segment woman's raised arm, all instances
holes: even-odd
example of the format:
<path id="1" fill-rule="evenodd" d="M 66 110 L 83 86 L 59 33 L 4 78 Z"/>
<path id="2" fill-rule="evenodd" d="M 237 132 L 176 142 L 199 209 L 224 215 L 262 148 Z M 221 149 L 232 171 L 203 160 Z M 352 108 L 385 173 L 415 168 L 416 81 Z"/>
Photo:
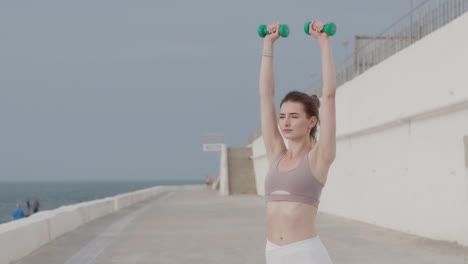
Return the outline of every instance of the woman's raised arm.
<path id="1" fill-rule="evenodd" d="M 317 40 L 320 48 L 322 64 L 322 70 L 323 88 L 321 105 L 319 113 L 320 127 L 320 133 L 317 145 L 318 155 L 323 161 L 329 165 L 334 161 L 336 154 L 336 110 L 335 105 L 336 83 L 336 75 L 334 67 L 330 41 L 330 36 L 326 33 L 320 31 L 324 28 L 325 23 L 318 21 L 314 21 L 310 25 L 309 31 Z"/>
<path id="2" fill-rule="evenodd" d="M 270 162 L 282 151 L 286 148 L 279 130 L 278 127 L 274 101 L 275 87 L 273 64 L 274 43 L 279 37 L 279 30 L 280 24 L 268 25 L 268 29 L 271 34 L 265 36 L 264 41 L 263 53 L 260 72 L 259 90 L 261 114 L 261 128 L 267 156 Z"/>

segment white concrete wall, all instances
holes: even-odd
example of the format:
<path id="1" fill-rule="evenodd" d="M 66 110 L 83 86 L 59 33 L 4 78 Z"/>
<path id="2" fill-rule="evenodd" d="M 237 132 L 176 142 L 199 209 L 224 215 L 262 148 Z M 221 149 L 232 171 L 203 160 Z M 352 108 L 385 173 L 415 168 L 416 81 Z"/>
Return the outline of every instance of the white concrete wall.
<path id="1" fill-rule="evenodd" d="M 28 217 L 6 223 L 0 224 L 0 264 L 9 264 L 27 255 L 60 236 L 88 222 L 149 198 L 164 190 L 170 190 L 174 188 L 197 188 L 197 186 L 157 186 L 150 188 L 144 189 L 133 192 L 126 193 L 102 199 L 84 202 L 60 207 L 53 210 L 41 211 Z"/>
<path id="2" fill-rule="evenodd" d="M 451 241 L 468 246 L 468 170 L 465 166 L 464 136 L 468 135 L 468 34 L 464 34 L 468 26 L 468 17 L 467 13 L 372 68 L 363 74 L 339 87 L 336 98 L 337 112 L 337 158 L 330 169 L 326 186 L 322 194 L 319 210 L 330 213 L 429 238 Z M 264 195 L 264 179 L 268 166 L 264 151 L 263 141 L 260 137 L 252 143 L 255 164 L 258 193 Z"/>
<path id="3" fill-rule="evenodd" d="M 226 144 L 219 144 L 221 145 L 220 158 L 220 176 L 219 174 L 220 180 L 220 194 L 223 195 L 229 195 L 229 185 L 228 164 L 228 157 L 227 148 Z"/>

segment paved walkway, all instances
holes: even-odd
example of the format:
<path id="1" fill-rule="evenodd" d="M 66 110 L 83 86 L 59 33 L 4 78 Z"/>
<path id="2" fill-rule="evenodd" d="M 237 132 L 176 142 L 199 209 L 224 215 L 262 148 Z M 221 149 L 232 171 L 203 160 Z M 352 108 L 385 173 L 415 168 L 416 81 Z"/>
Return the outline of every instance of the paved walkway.
<path id="1" fill-rule="evenodd" d="M 126 208 L 118 212 L 98 219 L 62 236 L 15 263 L 22 264 L 83 264 L 94 263 L 99 264 L 122 263 L 182 263 L 265 264 L 264 254 L 266 234 L 266 225 L 264 201 L 262 196 L 242 195 L 225 197 L 203 185 L 192 189 L 169 188 L 164 192 L 149 200 Z M 468 249 L 459 247 L 452 243 L 433 241 L 355 221 L 318 212 L 317 229 L 335 264 L 385 264 L 390 263 L 407 264 L 464 264 L 468 263 Z"/>

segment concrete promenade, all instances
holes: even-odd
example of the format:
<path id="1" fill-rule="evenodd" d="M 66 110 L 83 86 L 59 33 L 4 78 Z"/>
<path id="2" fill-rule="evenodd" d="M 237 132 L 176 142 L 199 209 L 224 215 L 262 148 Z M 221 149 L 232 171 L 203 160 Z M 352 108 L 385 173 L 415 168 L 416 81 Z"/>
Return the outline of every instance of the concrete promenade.
<path id="1" fill-rule="evenodd" d="M 95 263 L 99 264 L 122 263 L 207 263 L 244 264 L 265 263 L 264 255 L 266 234 L 265 207 L 263 197 L 254 195 L 220 196 L 218 192 L 204 186 L 200 186 L 190 189 L 168 188 L 154 197 L 88 223 L 60 237 L 15 263 L 22 264 L 79 264 Z M 430 240 L 319 212 L 317 220 L 317 229 L 335 264 L 367 264 L 406 263 L 468 264 L 468 250 L 451 243 Z"/>

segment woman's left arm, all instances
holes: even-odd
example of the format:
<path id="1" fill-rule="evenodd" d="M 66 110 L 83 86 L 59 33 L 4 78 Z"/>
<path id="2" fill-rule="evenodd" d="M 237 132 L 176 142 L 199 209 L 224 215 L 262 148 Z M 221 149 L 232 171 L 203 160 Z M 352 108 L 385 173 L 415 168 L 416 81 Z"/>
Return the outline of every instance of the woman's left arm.
<path id="1" fill-rule="evenodd" d="M 336 77 L 330 43 L 330 37 L 326 32 L 318 33 L 322 30 L 325 23 L 316 21 L 310 24 L 310 32 L 317 40 L 320 48 L 322 64 L 322 73 L 323 85 L 322 100 L 320 106 L 319 116 L 320 124 L 320 133 L 317 145 L 318 156 L 325 162 L 330 165 L 334 160 L 336 156 L 336 110 L 335 105 L 336 83 Z"/>

